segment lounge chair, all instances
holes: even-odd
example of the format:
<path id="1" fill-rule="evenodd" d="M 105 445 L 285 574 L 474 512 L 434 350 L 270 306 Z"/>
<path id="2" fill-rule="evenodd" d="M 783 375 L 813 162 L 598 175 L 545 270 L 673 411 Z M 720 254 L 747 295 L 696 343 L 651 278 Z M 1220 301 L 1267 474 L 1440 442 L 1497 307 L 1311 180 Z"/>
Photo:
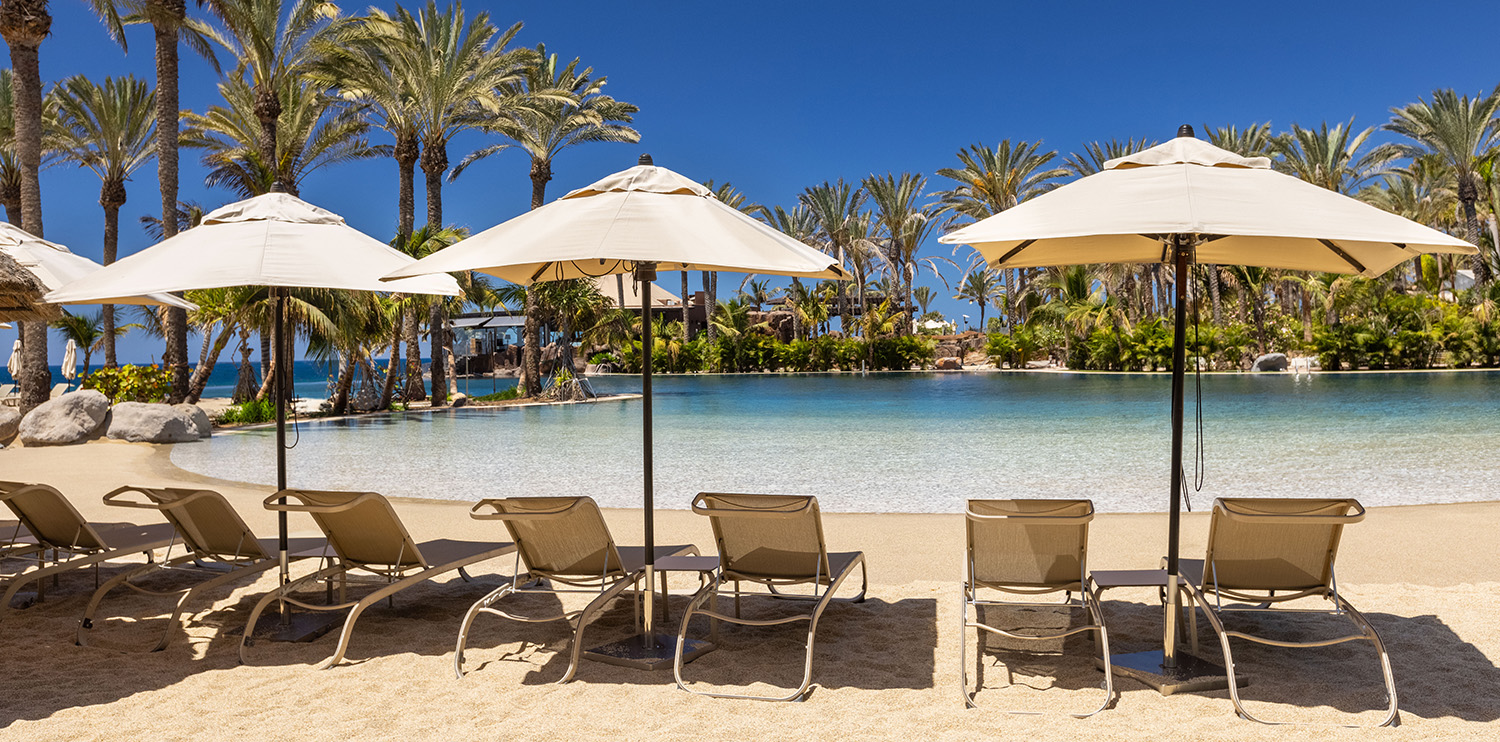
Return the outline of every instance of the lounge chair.
<path id="1" fill-rule="evenodd" d="M 1365 510 L 1355 499 L 1248 498 L 1219 498 L 1214 503 L 1205 560 L 1180 560 L 1181 572 L 1219 638 L 1229 679 L 1229 693 L 1238 715 L 1253 722 L 1274 723 L 1253 716 L 1243 707 L 1235 680 L 1236 669 L 1230 641 L 1231 637 L 1278 647 L 1319 647 L 1359 640 L 1369 640 L 1377 651 L 1386 689 L 1389 710 L 1379 727 L 1398 723 L 1397 693 L 1387 652 L 1374 627 L 1339 594 L 1333 566 L 1343 527 L 1364 520 Z M 1348 617 L 1360 633 L 1330 639 L 1302 642 L 1265 638 L 1224 628 L 1223 617 L 1230 612 L 1313 613 Z M 1276 609 L 1273 605 L 1304 598 L 1324 598 L 1334 605 L 1332 609 Z M 1224 599 L 1242 603 L 1223 606 Z"/>
<path id="2" fill-rule="evenodd" d="M 575 675 L 583 648 L 581 637 L 593 616 L 626 589 L 637 585 L 644 574 L 645 547 L 617 547 L 594 499 L 587 497 L 530 497 L 482 500 L 470 512 L 475 519 L 503 520 L 517 547 L 517 567 L 511 581 L 477 601 L 466 614 L 459 633 L 454 663 L 456 676 L 463 677 L 463 654 L 471 624 L 481 612 L 521 622 L 572 621 L 573 627 L 568 668 L 558 683 L 567 683 Z M 597 596 L 582 609 L 553 616 L 533 617 L 518 616 L 492 606 L 512 594 L 562 594 L 583 593 Z M 698 554 L 697 547 L 690 545 L 655 546 L 654 558 Z M 660 573 L 665 605 L 666 573 Z M 568 587 L 552 588 L 552 582 Z"/>
<path id="3" fill-rule="evenodd" d="M 2 553 L 5 561 L 30 562 L 32 566 L 8 577 L 0 604 L 0 621 L 10 612 L 13 598 L 26 585 L 35 583 L 37 603 L 45 597 L 45 579 L 71 570 L 89 566 L 97 567 L 104 562 L 135 554 L 144 554 L 150 561 L 153 551 L 167 547 L 172 541 L 174 532 L 169 524 L 138 526 L 130 524 L 89 524 L 58 490 L 46 484 L 10 482 L 0 482 L 0 498 L 19 519 L 20 523 L 35 541 L 34 546 L 22 543 Z"/>
<path id="4" fill-rule="evenodd" d="M 339 664 L 347 651 L 355 623 L 364 610 L 390 595 L 445 573 L 456 571 L 465 581 L 469 580 L 465 567 L 515 551 L 515 544 L 502 542 L 472 542 L 444 539 L 415 543 L 384 496 L 371 492 L 284 490 L 265 499 L 265 506 L 272 511 L 308 513 L 320 527 L 338 558 L 335 564 L 282 585 L 265 596 L 252 609 L 240 646 L 240 660 L 247 663 L 246 648 L 253 643 L 253 635 L 259 616 L 272 601 L 282 601 L 312 611 L 348 611 L 335 653 L 316 668 L 326 669 Z M 340 580 L 340 603 L 323 605 L 307 603 L 292 597 L 297 589 L 318 580 Z M 373 574 L 378 588 L 356 601 L 347 601 L 345 587 L 354 569 Z"/>
<path id="5" fill-rule="evenodd" d="M 1092 589 L 1087 568 L 1088 526 L 1095 513 L 1091 500 L 1038 500 L 969 500 L 966 512 L 966 570 L 961 609 L 959 684 L 967 708 L 978 708 L 967 684 L 967 631 L 972 628 L 1013 639 L 1033 641 L 1061 639 L 1084 632 L 1093 632 L 1105 667 L 1103 704 L 1089 712 L 1070 714 L 1082 719 L 1109 708 L 1115 700 L 1108 636 L 1096 592 Z M 1021 633 L 985 624 L 980 610 L 985 606 L 1066 608 L 1084 611 L 1090 622 L 1058 632 L 1045 634 Z M 982 590 L 1003 594 L 1029 596 L 1064 594 L 1062 602 L 1027 602 L 980 597 Z M 975 620 L 968 618 L 972 607 Z"/>
<path id="6" fill-rule="evenodd" d="M 53 386 L 49 394 L 49 399 L 55 399 L 69 392 L 71 384 L 65 382 L 56 384 Z"/>
<path id="7" fill-rule="evenodd" d="M 17 384 L 0 384 L 0 404 L 11 406 L 17 406 L 19 403 L 19 394 Z"/>
<path id="8" fill-rule="evenodd" d="M 88 604 L 77 633 L 76 643 L 84 646 L 89 631 L 93 628 L 95 614 L 105 596 L 121 584 L 141 594 L 178 598 L 162 635 L 151 651 L 160 651 L 169 642 L 185 604 L 196 595 L 233 581 L 259 574 L 279 564 L 277 539 L 258 539 L 221 494 L 208 490 L 185 488 L 151 488 L 126 486 L 108 493 L 103 499 L 107 505 L 160 511 L 175 530 L 183 552 L 173 555 L 174 543 L 161 559 L 111 577 L 95 592 Z M 151 590 L 136 584 L 138 580 L 157 573 L 194 574 L 204 579 L 194 585 L 163 591 Z M 289 560 L 317 556 L 327 543 L 321 539 L 290 539 Z"/>
<path id="9" fill-rule="evenodd" d="M 862 581 L 860 593 L 847 601 L 863 602 L 869 581 L 863 552 L 830 553 L 826 547 L 816 497 L 807 496 L 701 493 L 692 501 L 693 512 L 710 517 L 722 567 L 718 577 L 694 595 L 681 622 L 673 669 L 679 689 L 712 697 L 775 701 L 797 700 L 803 697 L 811 684 L 812 663 L 815 635 L 820 617 L 845 579 L 859 566 Z M 758 696 L 698 691 L 688 687 L 682 677 L 684 639 L 692 616 L 700 614 L 739 625 L 763 626 L 808 621 L 803 679 L 799 687 L 785 696 Z M 741 618 L 741 581 L 764 585 L 774 598 L 815 602 L 810 614 L 763 620 Z M 733 582 L 735 614 L 731 616 L 717 612 L 717 599 L 724 585 Z M 811 586 L 812 595 L 782 592 L 792 586 Z M 711 598 L 715 601 L 711 608 L 702 607 Z"/>

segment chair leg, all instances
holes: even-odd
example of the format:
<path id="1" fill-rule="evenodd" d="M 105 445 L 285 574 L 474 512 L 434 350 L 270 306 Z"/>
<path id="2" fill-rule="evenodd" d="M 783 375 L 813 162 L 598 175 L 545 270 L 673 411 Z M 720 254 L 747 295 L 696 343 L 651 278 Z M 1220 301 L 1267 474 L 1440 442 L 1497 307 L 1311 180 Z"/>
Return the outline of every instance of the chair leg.
<path id="1" fill-rule="evenodd" d="M 609 588 L 593 599 L 577 616 L 569 651 L 569 664 L 563 677 L 556 682 L 560 685 L 569 682 L 574 676 L 580 664 L 584 645 L 583 639 L 585 630 L 595 614 L 636 581 L 628 578 L 622 578 Z"/>
<path id="2" fill-rule="evenodd" d="M 967 595 L 961 595 L 960 599 L 959 668 L 959 689 L 964 700 L 966 709 L 977 708 L 967 687 L 967 630 L 970 626 L 968 619 L 968 610 L 970 605 Z"/>
<path id="3" fill-rule="evenodd" d="M 455 675 L 457 679 L 463 679 L 463 654 L 470 628 L 480 611 L 490 606 L 512 592 L 513 588 L 511 583 L 507 583 L 474 603 L 467 611 L 461 624 L 457 640 L 454 662 Z"/>

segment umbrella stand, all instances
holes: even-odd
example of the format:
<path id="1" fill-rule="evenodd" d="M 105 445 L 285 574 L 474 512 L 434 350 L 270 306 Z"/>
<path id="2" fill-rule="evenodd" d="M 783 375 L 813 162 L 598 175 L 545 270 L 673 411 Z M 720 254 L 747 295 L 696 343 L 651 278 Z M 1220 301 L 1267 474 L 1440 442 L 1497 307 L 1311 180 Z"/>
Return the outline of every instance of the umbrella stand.
<path id="1" fill-rule="evenodd" d="M 292 349 L 292 338 L 286 327 L 286 288 L 270 287 L 269 292 L 273 302 L 272 346 L 273 350 L 273 374 L 272 392 L 275 401 L 277 493 L 287 490 L 286 436 L 286 405 L 291 377 Z M 327 633 L 344 620 L 337 612 L 294 612 L 289 610 L 286 601 L 280 600 L 275 615 L 262 618 L 260 624 L 265 626 L 265 633 L 256 630 L 257 638 L 288 642 L 309 642 Z M 278 552 L 280 585 L 289 583 L 288 531 L 288 512 L 278 510 Z M 280 498 L 277 503 L 285 504 L 285 498 Z"/>
<path id="2" fill-rule="evenodd" d="M 645 559 L 644 574 L 644 603 L 642 633 L 584 651 L 585 658 L 610 664 L 644 670 L 664 670 L 673 665 L 677 642 L 674 636 L 658 634 L 655 628 L 654 508 L 652 390 L 652 346 L 654 342 L 652 326 L 651 287 L 656 275 L 656 263 L 638 263 L 634 271 L 634 278 L 639 284 L 642 324 L 642 377 L 643 491 Z M 683 638 L 683 662 L 689 662 L 714 648 L 711 643 L 697 639 Z M 571 342 L 570 338 L 563 338 L 562 342 Z"/>
<path id="3" fill-rule="evenodd" d="M 1112 662 L 1117 672 L 1147 684 L 1165 695 L 1176 693 L 1223 689 L 1228 687 L 1228 677 L 1223 667 L 1178 650 L 1177 632 L 1181 609 L 1179 551 L 1180 514 L 1183 486 L 1182 450 L 1184 414 L 1186 319 L 1188 272 L 1194 246 L 1194 235 L 1178 234 L 1167 237 L 1174 258 L 1175 318 L 1172 374 L 1171 445 L 1171 486 L 1168 549 L 1163 587 L 1165 592 L 1163 649 L 1112 656 Z M 1238 677 L 1242 686 L 1248 681 L 1243 674 Z"/>

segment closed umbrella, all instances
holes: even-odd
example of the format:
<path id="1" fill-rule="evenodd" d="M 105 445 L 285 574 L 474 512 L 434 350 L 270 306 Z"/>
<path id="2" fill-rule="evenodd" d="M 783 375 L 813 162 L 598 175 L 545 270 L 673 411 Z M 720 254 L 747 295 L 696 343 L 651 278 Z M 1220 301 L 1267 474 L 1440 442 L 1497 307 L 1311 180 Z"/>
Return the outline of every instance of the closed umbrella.
<path id="1" fill-rule="evenodd" d="M 315 288 L 445 295 L 459 295 L 458 283 L 448 275 L 424 276 L 403 281 L 381 282 L 380 277 L 415 260 L 345 224 L 344 218 L 288 194 L 273 192 L 223 206 L 205 215 L 200 225 L 123 259 L 46 295 L 47 302 L 68 303 L 78 301 L 119 303 L 119 298 L 145 293 L 241 286 L 268 286 L 274 299 L 273 334 L 277 431 L 277 491 L 287 489 L 285 450 L 285 389 L 291 369 L 291 340 L 285 326 L 285 302 L 288 288 Z M 287 515 L 278 513 L 282 578 L 286 579 Z"/>
<path id="2" fill-rule="evenodd" d="M 476 270 L 519 284 L 630 273 L 638 283 L 643 332 L 642 363 L 643 489 L 646 601 L 644 632 L 639 636 L 591 651 L 595 658 L 652 670 L 671 662 L 675 644 L 662 643 L 653 631 L 654 553 L 651 354 L 652 284 L 657 271 L 730 271 L 815 278 L 848 278 L 834 259 L 722 203 L 707 188 L 669 169 L 654 166 L 649 155 L 643 155 L 638 166 L 624 170 L 444 249 L 388 275 L 392 279 L 438 272 Z M 689 657 L 702 652 L 701 648 L 684 652 Z M 622 304 L 631 299 L 621 291 Z"/>
<path id="3" fill-rule="evenodd" d="M 1179 610 L 1179 519 L 1183 485 L 1182 444 L 1187 270 L 1192 263 L 1236 265 L 1377 276 L 1406 260 L 1422 253 L 1475 254 L 1477 248 L 1459 239 L 1337 193 L 1272 170 L 1269 158 L 1240 156 L 1194 138 L 1191 127 L 1183 125 L 1177 138 L 1139 153 L 1108 161 L 1101 171 L 939 238 L 942 243 L 973 245 L 995 269 L 1095 263 L 1159 263 L 1175 266 L 1175 320 L 1171 410 L 1172 429 L 1166 611 L 1163 650 L 1115 657 L 1115 666 L 1165 692 L 1227 684 L 1219 669 L 1176 651 L 1176 620 Z"/>
<path id="4" fill-rule="evenodd" d="M 74 380 L 77 375 L 77 348 L 76 341 L 70 338 L 66 343 L 61 368 L 61 373 L 64 379 L 70 382 Z"/>
<path id="5" fill-rule="evenodd" d="M 17 379 L 20 373 L 21 365 L 22 343 L 20 339 L 16 339 L 13 344 L 10 356 L 7 362 L 7 370 L 13 380 Z"/>

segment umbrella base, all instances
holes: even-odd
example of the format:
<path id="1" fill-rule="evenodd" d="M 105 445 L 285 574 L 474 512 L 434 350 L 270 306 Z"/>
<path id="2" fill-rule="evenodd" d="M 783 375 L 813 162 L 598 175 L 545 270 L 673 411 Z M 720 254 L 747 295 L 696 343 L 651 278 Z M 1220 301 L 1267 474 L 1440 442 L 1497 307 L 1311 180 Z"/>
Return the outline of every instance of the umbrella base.
<path id="1" fill-rule="evenodd" d="M 1153 650 L 1120 655 L 1113 655 L 1111 659 L 1116 674 L 1137 680 L 1157 690 L 1163 695 L 1186 692 L 1196 692 L 1228 689 L 1229 677 L 1222 666 L 1184 653 L 1178 653 L 1176 666 L 1169 668 L 1163 665 L 1163 651 Z M 1237 676 L 1238 685 L 1242 687 L 1248 684 L 1248 678 L 1242 674 Z"/>
<path id="2" fill-rule="evenodd" d="M 595 647 L 582 653 L 586 659 L 629 668 L 650 671 L 669 669 L 673 666 L 677 640 L 671 636 L 638 634 L 627 638 Z M 685 638 L 683 651 L 684 665 L 714 649 L 714 645 L 707 641 Z"/>
<path id="3" fill-rule="evenodd" d="M 258 640 L 305 643 L 313 641 L 333 630 L 344 622 L 346 615 L 342 612 L 293 612 L 289 611 L 285 614 L 268 613 L 261 616 L 251 635 Z"/>

